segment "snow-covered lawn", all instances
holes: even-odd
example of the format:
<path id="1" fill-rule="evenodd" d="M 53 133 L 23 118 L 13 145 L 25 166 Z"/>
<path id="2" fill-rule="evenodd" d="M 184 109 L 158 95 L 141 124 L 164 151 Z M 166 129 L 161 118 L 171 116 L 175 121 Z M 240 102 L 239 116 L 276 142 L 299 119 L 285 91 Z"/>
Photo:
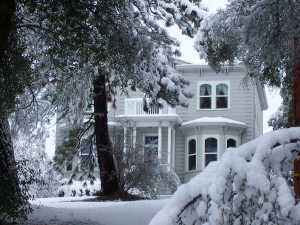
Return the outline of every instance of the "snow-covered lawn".
<path id="1" fill-rule="evenodd" d="M 74 197 L 52 198 L 39 198 L 32 202 L 32 206 L 35 211 L 29 215 L 29 220 L 24 222 L 18 221 L 18 224 L 43 225 L 63 225 L 88 224 L 92 225 L 96 224 L 103 225 L 147 225 L 156 213 L 166 205 L 170 198 L 170 196 L 159 196 L 159 199 L 155 200 L 144 200 L 125 202 L 117 201 L 113 202 L 109 201 L 105 202 L 87 202 L 77 201 L 87 198 L 92 198 L 90 197 Z"/>

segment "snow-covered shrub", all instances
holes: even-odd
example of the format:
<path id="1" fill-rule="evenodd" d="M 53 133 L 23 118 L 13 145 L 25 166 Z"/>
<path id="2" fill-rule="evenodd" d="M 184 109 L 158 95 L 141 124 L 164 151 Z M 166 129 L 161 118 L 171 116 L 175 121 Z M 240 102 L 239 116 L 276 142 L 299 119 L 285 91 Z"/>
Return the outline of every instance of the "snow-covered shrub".
<path id="1" fill-rule="evenodd" d="M 293 160 L 296 159 L 299 152 L 300 128 L 291 128 L 270 132 L 261 136 L 256 139 L 237 148 L 228 148 L 219 161 L 212 162 L 198 175 L 188 183 L 180 186 L 166 206 L 154 217 L 150 223 L 151 225 L 160 224 L 168 225 L 169 224 L 206 224 L 204 225 L 227 224 L 241 225 L 250 224 L 300 224 L 300 201 L 296 205 L 293 189 L 289 184 L 290 176 L 289 171 L 293 170 Z"/>
<path id="2" fill-rule="evenodd" d="M 131 126 L 132 121 L 123 119 L 119 119 L 116 124 L 109 129 L 112 143 L 112 152 L 114 156 L 116 164 L 117 175 L 119 179 L 119 185 L 122 191 L 129 193 L 133 193 L 152 198 L 156 198 L 156 195 L 164 191 L 171 193 L 175 192 L 180 184 L 179 178 L 172 168 L 168 165 L 163 163 L 158 157 L 157 149 L 145 149 L 143 139 L 143 134 L 142 130 L 134 131 L 135 127 Z M 124 140 L 124 125 L 128 126 L 125 135 L 127 139 Z"/>
<path id="3" fill-rule="evenodd" d="M 64 179 L 61 180 L 61 185 L 58 189 L 59 198 L 60 197 L 66 197 L 85 196 L 89 196 L 93 195 L 101 189 L 101 184 L 99 179 L 97 177 L 95 181 L 80 181 L 72 180 L 72 184 L 69 184 L 69 179 L 64 178 Z"/>
<path id="4" fill-rule="evenodd" d="M 45 150 L 45 144 L 43 140 L 36 140 L 36 138 L 24 137 L 19 140 L 14 140 L 14 150 L 16 161 L 23 162 L 19 165 L 23 165 L 21 167 L 20 180 L 24 180 L 24 177 L 29 176 L 31 177 L 31 183 L 29 186 L 29 191 L 32 196 L 37 197 L 50 197 L 57 196 L 58 193 L 57 190 L 60 184 L 59 180 L 61 176 L 52 168 L 51 162 Z"/>

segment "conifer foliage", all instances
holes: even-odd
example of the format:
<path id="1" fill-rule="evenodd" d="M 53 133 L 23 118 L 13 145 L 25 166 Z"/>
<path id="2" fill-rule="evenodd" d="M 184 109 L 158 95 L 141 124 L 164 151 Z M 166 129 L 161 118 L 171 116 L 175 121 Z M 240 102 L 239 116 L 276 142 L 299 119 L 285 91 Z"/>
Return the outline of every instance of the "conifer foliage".
<path id="1" fill-rule="evenodd" d="M 59 41 L 49 45 L 49 52 L 56 55 L 55 61 L 61 66 L 52 71 L 54 86 L 49 86 L 47 93 L 57 107 L 59 118 L 64 118 L 67 124 L 76 127 L 85 126 L 84 118 L 93 123 L 95 130 L 96 143 L 102 190 L 104 194 L 111 194 L 119 189 L 114 160 L 112 156 L 107 124 L 107 115 L 106 102 L 111 100 L 116 108 L 114 96 L 117 92 L 127 94 L 129 89 L 133 90 L 140 89 L 151 101 L 145 103 L 144 109 L 147 110 L 151 105 L 163 106 L 157 100 L 162 99 L 173 107 L 180 105 L 184 107 L 188 107 L 187 98 L 192 97 L 192 93 L 184 89 L 190 83 L 168 64 L 178 55 L 178 50 L 173 50 L 172 47 L 179 47 L 178 42 L 168 34 L 166 30 L 159 25 L 157 21 L 165 21 L 166 25 L 171 26 L 176 24 L 181 28 L 183 33 L 192 37 L 195 35 L 205 11 L 200 9 L 200 4 L 196 0 L 194 4 L 189 1 L 140 1 L 71 1 L 66 4 L 55 5 L 56 9 L 53 15 L 48 15 L 55 21 L 61 21 L 50 29 L 55 31 Z M 93 113 L 85 113 L 91 108 Z M 59 54 L 62 48 L 64 54 Z"/>

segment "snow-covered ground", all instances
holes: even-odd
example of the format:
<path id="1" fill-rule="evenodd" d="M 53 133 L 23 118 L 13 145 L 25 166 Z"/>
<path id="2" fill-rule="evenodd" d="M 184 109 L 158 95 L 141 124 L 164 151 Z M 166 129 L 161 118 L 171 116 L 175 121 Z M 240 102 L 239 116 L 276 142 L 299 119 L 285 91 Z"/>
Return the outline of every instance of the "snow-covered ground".
<path id="1" fill-rule="evenodd" d="M 18 224 L 43 225 L 67 225 L 84 224 L 95 225 L 93 224 L 102 225 L 144 225 L 148 224 L 155 214 L 165 206 L 169 200 L 171 196 L 159 196 L 159 199 L 155 200 L 144 200 L 125 202 L 117 201 L 113 202 L 109 201 L 105 202 L 86 202 L 78 201 L 89 197 L 74 197 L 52 198 L 39 198 L 32 202 L 32 206 L 35 211 L 29 215 L 29 220 L 24 222 L 18 221 Z"/>

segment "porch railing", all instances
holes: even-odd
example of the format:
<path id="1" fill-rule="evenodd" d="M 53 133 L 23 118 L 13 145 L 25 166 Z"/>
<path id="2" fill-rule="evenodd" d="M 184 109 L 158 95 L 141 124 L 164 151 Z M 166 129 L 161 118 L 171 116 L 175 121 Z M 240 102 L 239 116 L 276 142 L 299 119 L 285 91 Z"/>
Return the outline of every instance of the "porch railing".
<path id="1" fill-rule="evenodd" d="M 167 114 L 176 114 L 176 108 L 173 108 L 169 106 L 164 102 L 161 103 L 165 106 L 161 109 L 160 109 L 157 107 L 150 107 L 147 114 L 143 109 L 143 99 L 141 98 L 132 98 L 130 99 L 125 99 L 125 114 L 130 115 L 140 115 Z"/>

